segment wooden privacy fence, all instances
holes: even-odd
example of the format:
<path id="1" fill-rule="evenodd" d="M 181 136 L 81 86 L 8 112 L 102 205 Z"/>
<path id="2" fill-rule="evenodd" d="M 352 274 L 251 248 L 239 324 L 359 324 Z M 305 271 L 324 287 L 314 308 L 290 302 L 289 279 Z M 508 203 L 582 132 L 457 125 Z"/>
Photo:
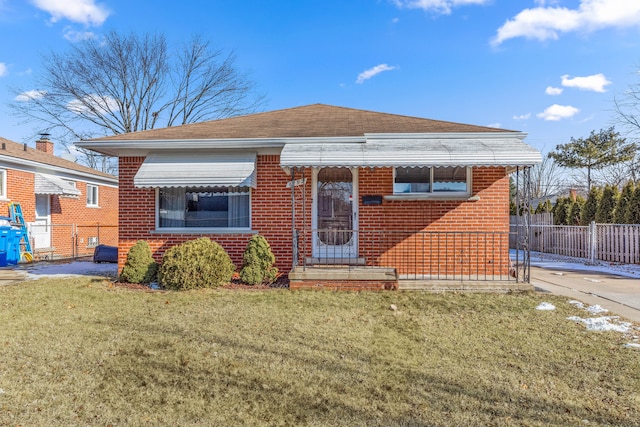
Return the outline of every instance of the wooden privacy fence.
<path id="1" fill-rule="evenodd" d="M 532 222 L 530 226 L 529 249 L 533 251 L 584 258 L 593 264 L 596 260 L 620 263 L 640 264 L 640 225 L 610 224 L 597 224 L 593 222 L 588 226 L 565 226 L 545 224 L 536 224 Z M 522 225 L 511 223 L 511 230 L 510 247 L 515 249 L 518 236 L 522 234 L 524 229 Z"/>

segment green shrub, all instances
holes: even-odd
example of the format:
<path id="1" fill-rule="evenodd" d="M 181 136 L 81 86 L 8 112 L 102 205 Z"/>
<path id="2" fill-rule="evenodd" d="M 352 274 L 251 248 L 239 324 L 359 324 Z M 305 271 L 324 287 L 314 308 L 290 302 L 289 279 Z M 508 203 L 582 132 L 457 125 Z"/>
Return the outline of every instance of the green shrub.
<path id="1" fill-rule="evenodd" d="M 202 237 L 196 240 L 188 241 L 170 248 L 165 252 L 158 276 L 161 286 L 167 289 L 180 290 L 217 287 L 230 282 L 236 268 L 222 246 L 206 237 Z"/>
<path id="2" fill-rule="evenodd" d="M 147 242 L 143 240 L 139 240 L 132 246 L 127 254 L 127 258 L 121 274 L 119 278 L 120 282 L 135 283 L 150 283 L 156 280 L 158 266 L 152 256 L 151 250 Z"/>
<path id="3" fill-rule="evenodd" d="M 275 262 L 275 257 L 272 252 L 269 244 L 263 236 L 259 235 L 254 235 L 250 240 L 243 255 L 243 266 L 240 272 L 240 278 L 243 282 L 251 285 L 255 285 L 265 283 L 271 283 L 276 279 L 278 271 L 273 265 Z"/>

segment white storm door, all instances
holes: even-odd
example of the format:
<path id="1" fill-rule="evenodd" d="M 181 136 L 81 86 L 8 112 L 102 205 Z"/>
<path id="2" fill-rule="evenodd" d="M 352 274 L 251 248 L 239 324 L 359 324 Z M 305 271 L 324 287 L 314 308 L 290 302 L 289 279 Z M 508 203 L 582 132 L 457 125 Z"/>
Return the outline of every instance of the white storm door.
<path id="1" fill-rule="evenodd" d="M 323 168 L 314 170 L 313 175 L 313 257 L 318 259 L 335 260 L 347 258 L 356 258 L 358 253 L 357 190 L 357 169 L 343 168 Z"/>
<path id="2" fill-rule="evenodd" d="M 46 194 L 35 194 L 36 202 L 35 219 L 30 228 L 31 238 L 33 239 L 34 249 L 45 248 L 51 247 L 51 228 L 50 224 L 51 219 L 50 210 L 50 195 Z"/>

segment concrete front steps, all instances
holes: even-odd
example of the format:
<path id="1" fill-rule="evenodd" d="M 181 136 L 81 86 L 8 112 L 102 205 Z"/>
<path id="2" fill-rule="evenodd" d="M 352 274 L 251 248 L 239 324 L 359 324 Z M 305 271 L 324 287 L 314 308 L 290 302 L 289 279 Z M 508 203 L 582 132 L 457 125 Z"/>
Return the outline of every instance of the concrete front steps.
<path id="1" fill-rule="evenodd" d="M 341 266 L 297 266 L 288 275 L 290 289 L 317 289 L 340 290 L 405 290 L 439 292 L 451 291 L 458 292 L 514 292 L 533 291 L 534 287 L 527 283 L 518 283 L 513 280 L 478 280 L 460 281 L 460 279 L 442 280 L 435 279 L 429 280 L 407 280 L 399 278 L 395 268 L 381 267 Z"/>

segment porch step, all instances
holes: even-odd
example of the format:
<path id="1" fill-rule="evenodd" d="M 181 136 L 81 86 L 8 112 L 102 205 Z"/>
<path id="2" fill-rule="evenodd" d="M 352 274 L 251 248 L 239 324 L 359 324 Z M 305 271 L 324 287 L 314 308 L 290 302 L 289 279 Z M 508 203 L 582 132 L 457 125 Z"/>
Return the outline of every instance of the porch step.
<path id="1" fill-rule="evenodd" d="M 25 280 L 27 276 L 27 272 L 18 270 L 10 269 L 0 269 L 0 285 L 4 285 Z"/>
<path id="2" fill-rule="evenodd" d="M 296 266 L 289 274 L 290 289 L 302 289 L 361 290 L 370 290 L 397 289 L 398 277 L 395 268 L 377 267 L 322 267 Z"/>
<path id="3" fill-rule="evenodd" d="M 495 292 L 519 292 L 534 291 L 534 286 L 528 283 L 520 283 L 513 281 L 468 281 L 438 280 L 398 280 L 398 290 L 428 291 L 426 292 Z"/>

